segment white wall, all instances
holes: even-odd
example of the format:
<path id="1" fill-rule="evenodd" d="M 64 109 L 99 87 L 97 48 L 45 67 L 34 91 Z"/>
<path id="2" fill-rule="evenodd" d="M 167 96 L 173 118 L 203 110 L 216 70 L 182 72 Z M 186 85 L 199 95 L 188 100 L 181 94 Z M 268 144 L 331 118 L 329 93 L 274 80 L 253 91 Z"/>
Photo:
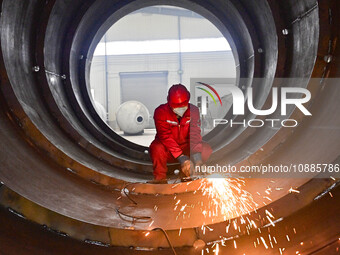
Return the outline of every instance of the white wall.
<path id="1" fill-rule="evenodd" d="M 146 14 L 139 13 L 135 14 L 129 15 L 116 22 L 107 32 L 107 41 L 130 41 L 151 40 L 178 39 L 178 17 L 176 16 L 161 15 L 155 14 Z M 198 18 L 180 17 L 181 29 L 181 35 L 182 39 L 201 38 L 214 38 L 221 37 L 221 34 L 217 28 L 209 21 L 203 18 Z"/>

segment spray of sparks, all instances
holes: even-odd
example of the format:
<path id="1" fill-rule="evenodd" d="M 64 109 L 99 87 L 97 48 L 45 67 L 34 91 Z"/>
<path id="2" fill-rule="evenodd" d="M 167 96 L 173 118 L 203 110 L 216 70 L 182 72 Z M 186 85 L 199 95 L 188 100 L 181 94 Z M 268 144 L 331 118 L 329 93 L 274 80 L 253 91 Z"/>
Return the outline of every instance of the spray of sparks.
<path id="1" fill-rule="evenodd" d="M 222 215 L 227 219 L 234 218 L 240 215 L 247 214 L 255 210 L 258 205 L 254 201 L 252 195 L 244 189 L 245 184 L 243 180 L 237 179 L 224 178 L 220 176 L 210 176 L 212 177 L 201 180 L 201 184 L 200 189 L 203 193 L 203 196 L 208 196 L 213 210 L 213 215 Z"/>
<path id="2" fill-rule="evenodd" d="M 207 203 L 200 201 L 196 204 L 184 204 L 179 198 L 177 201 L 177 195 L 174 196 L 175 203 L 174 210 L 178 212 L 176 220 L 180 217 L 184 219 L 189 219 L 191 215 L 190 210 L 196 206 L 200 208 L 204 218 L 211 219 L 223 217 L 226 224 L 225 232 L 228 237 L 219 236 L 222 239 L 206 244 L 211 245 L 210 250 L 207 246 L 201 250 L 201 255 L 210 254 L 220 255 L 220 245 L 225 247 L 227 242 L 231 243 L 235 250 L 237 247 L 237 240 L 240 234 L 250 234 L 251 229 L 258 231 L 259 235 L 253 243 L 255 249 L 261 245 L 266 249 L 277 249 L 281 255 L 283 255 L 286 249 L 283 247 L 279 247 L 278 241 L 274 235 L 270 234 L 269 227 L 275 227 L 275 223 L 282 221 L 284 218 L 276 219 L 271 211 L 265 210 L 264 215 L 258 215 L 255 218 L 253 214 L 257 214 L 257 209 L 259 206 L 255 201 L 252 194 L 245 190 L 245 180 L 236 178 L 225 178 L 220 175 L 212 175 L 208 178 L 200 180 L 200 186 L 197 192 L 201 192 L 206 199 Z M 256 192 L 257 195 L 271 202 L 270 194 L 274 191 L 279 191 L 283 189 L 279 187 L 273 188 L 268 186 L 261 196 L 261 192 Z M 208 231 L 215 231 L 207 225 L 203 224 L 201 228 L 203 235 Z M 300 194 L 300 191 L 291 187 L 287 192 Z M 286 233 L 285 238 L 287 242 L 291 242 L 291 236 Z M 298 231 L 294 228 L 291 234 L 296 235 Z M 327 194 L 333 198 L 333 194 L 329 191 Z M 268 231 L 262 233 L 262 229 L 268 228 Z M 153 210 L 157 211 L 159 207 L 155 206 Z M 179 237 L 182 232 L 182 228 L 179 229 Z M 145 236 L 149 236 L 150 232 L 146 232 Z M 303 241 L 299 245 L 304 246 Z M 301 254 L 297 250 L 295 254 Z M 256 222 L 261 223 L 258 227 Z M 267 205 L 265 201 L 262 205 Z M 275 183 L 275 181 L 270 182 Z"/>
<path id="3" fill-rule="evenodd" d="M 237 235 L 247 233 L 249 236 L 251 229 L 256 230 L 262 235 L 257 223 L 258 219 L 252 215 L 253 211 L 256 215 L 259 206 L 254 200 L 252 194 L 245 190 L 245 182 L 243 179 L 235 178 L 226 178 L 220 175 L 215 174 L 204 179 L 200 180 L 200 186 L 197 192 L 201 192 L 201 194 L 208 199 L 202 199 L 206 202 L 200 201 L 198 205 L 204 218 L 214 221 L 213 219 L 222 217 L 226 223 L 225 233 L 230 237 L 221 237 L 221 239 L 210 243 L 214 254 L 220 254 L 220 246 L 226 246 L 226 241 L 232 241 L 234 249 L 237 249 Z M 178 212 L 177 219 L 182 216 L 183 219 L 190 218 L 190 213 L 187 212 L 196 205 L 192 204 L 183 204 L 182 201 L 175 196 L 174 199 L 176 200 L 174 210 Z M 261 244 L 267 249 L 270 247 L 273 248 L 276 243 L 276 237 L 269 235 L 270 236 L 257 238 L 257 242 L 253 242 L 255 248 Z M 262 219 L 268 222 L 268 226 L 275 226 L 275 222 L 281 221 L 276 219 L 270 211 L 266 210 L 265 215 Z M 274 191 L 270 186 L 263 192 L 263 196 L 257 191 L 257 195 L 262 197 L 271 202 L 269 195 Z M 203 224 L 201 228 L 203 235 L 204 235 L 215 230 L 207 225 Z M 209 249 L 207 248 L 202 250 L 202 254 L 209 253 Z"/>

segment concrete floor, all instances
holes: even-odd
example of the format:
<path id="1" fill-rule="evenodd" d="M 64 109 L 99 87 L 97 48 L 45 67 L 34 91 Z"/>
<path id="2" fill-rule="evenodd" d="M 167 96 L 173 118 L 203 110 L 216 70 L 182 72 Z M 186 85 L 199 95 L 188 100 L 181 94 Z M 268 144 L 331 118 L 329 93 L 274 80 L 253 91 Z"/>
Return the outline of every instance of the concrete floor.
<path id="1" fill-rule="evenodd" d="M 149 147 L 149 146 L 154 139 L 155 138 L 156 130 L 157 129 L 145 129 L 143 134 L 141 135 L 125 135 L 123 131 L 118 131 L 117 134 L 118 134 L 127 140 L 134 143 L 144 146 Z"/>
<path id="2" fill-rule="evenodd" d="M 140 135 L 125 135 L 123 131 L 116 131 L 117 135 L 118 134 L 127 140 L 134 143 L 144 146 L 149 147 L 149 146 L 154 139 L 156 134 L 156 129 L 145 129 L 144 132 L 144 134 Z M 211 131 L 211 129 L 205 129 L 203 133 L 203 135 L 205 135 Z"/>

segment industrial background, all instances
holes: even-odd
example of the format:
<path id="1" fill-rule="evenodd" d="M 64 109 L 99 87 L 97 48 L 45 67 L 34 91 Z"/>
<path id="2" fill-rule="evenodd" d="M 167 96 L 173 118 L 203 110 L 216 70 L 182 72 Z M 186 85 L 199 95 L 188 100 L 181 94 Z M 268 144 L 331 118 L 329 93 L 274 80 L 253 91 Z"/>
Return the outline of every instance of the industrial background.
<path id="1" fill-rule="evenodd" d="M 192 78 L 235 78 L 235 85 L 243 89 L 254 87 L 254 102 L 260 108 L 268 106 L 270 88 L 285 86 L 308 88 L 313 97 L 306 107 L 313 113 L 313 118 L 306 118 L 296 109 L 290 109 L 287 115 L 298 120 L 301 124 L 293 129 L 231 127 L 221 126 L 210 131 L 204 138 L 215 149 L 210 163 L 228 162 L 233 165 L 312 163 L 340 164 L 340 114 L 339 58 L 340 50 L 338 44 L 340 19 L 338 0 L 173 0 L 126 0 L 1 0 L 0 113 L 0 254 L 266 254 L 299 254 L 328 255 L 339 254 L 340 242 L 340 190 L 336 176 L 311 175 L 304 178 L 271 178 L 220 179 L 214 181 L 198 180 L 187 183 L 176 183 L 176 176 L 170 173 L 173 183 L 160 185 L 146 184 L 152 177 L 152 168 L 147 146 L 127 139 L 117 125 L 116 114 L 121 104 L 130 100 L 143 101 L 152 116 L 153 106 L 166 99 L 164 93 L 172 83 L 182 82 L 189 88 Z M 221 34 L 228 41 L 229 47 L 218 50 L 188 50 L 128 53 L 114 52 L 119 42 L 165 40 L 183 42 L 187 39 L 221 38 Z M 132 27 L 139 28 L 137 17 L 143 17 L 150 30 L 124 33 Z M 157 93 L 149 101 L 142 96 L 152 92 Z M 283 84 L 277 78 L 304 78 L 299 81 L 286 79 Z M 280 119 L 279 111 L 270 116 Z M 144 92 L 136 92 L 137 98 L 131 98 L 134 90 Z M 152 129 L 152 119 L 145 128 Z M 228 110 L 225 118 L 233 118 Z M 146 80 L 138 86 L 135 81 Z M 247 118 L 255 117 L 247 111 Z"/>
<path id="2" fill-rule="evenodd" d="M 172 6 L 153 6 L 138 10 L 122 18 L 110 28 L 100 41 L 91 63 L 90 80 L 89 84 L 95 101 L 101 105 L 104 120 L 117 132 L 121 131 L 116 119 L 116 115 L 120 105 L 125 102 L 135 100 L 145 105 L 149 112 L 150 117 L 147 129 L 154 129 L 154 123 L 152 117 L 156 107 L 165 102 L 168 89 L 172 84 L 183 83 L 190 89 L 190 79 L 197 78 L 236 78 L 236 67 L 232 52 L 227 41 L 216 27 L 210 21 L 190 10 Z M 145 46 L 144 42 L 151 42 L 151 49 Z M 127 137 L 131 140 L 139 140 L 142 138 Z M 147 133 L 155 135 L 153 131 Z"/>

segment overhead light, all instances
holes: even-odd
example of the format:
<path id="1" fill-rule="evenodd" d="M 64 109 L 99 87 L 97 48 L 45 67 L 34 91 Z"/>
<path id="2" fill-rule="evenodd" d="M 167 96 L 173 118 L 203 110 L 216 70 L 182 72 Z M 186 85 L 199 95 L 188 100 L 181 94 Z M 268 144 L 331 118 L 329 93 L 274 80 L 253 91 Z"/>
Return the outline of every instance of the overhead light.
<path id="1" fill-rule="evenodd" d="M 99 43 L 94 53 L 94 56 L 105 56 L 105 47 L 106 49 L 106 55 L 126 55 L 149 54 L 155 54 L 176 53 L 181 52 L 185 53 L 194 52 L 208 52 L 227 51 L 231 51 L 230 45 L 224 37 L 217 38 L 202 38 L 194 39 L 172 40 L 160 40 L 138 41 L 117 41 L 105 43 Z"/>

